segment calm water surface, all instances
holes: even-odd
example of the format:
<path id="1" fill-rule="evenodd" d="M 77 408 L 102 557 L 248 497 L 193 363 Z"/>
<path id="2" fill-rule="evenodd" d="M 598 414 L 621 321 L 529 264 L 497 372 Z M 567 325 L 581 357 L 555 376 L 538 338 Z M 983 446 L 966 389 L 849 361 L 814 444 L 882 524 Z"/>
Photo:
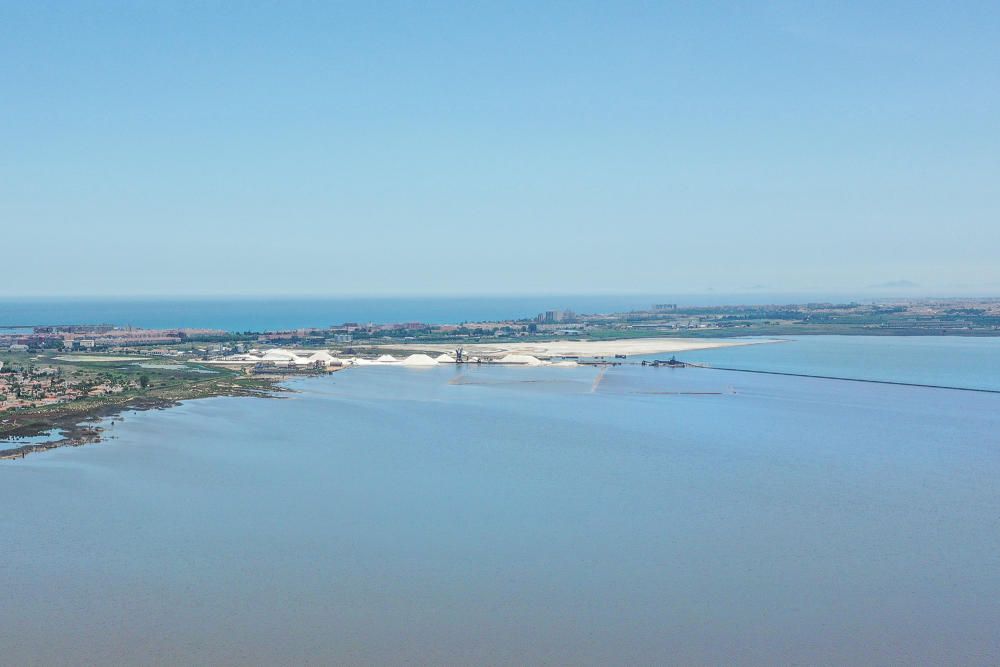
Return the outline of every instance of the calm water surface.
<path id="1" fill-rule="evenodd" d="M 913 383 L 1000 390 L 1000 337 L 954 337 L 926 336 L 904 337 L 864 336 L 800 336 L 779 338 L 785 343 L 699 351 L 677 356 L 686 360 L 703 362 L 715 366 Z"/>
<path id="2" fill-rule="evenodd" d="M 102 445 L 55 451 L 0 465 L 0 535 L 5 561 L 0 573 L 0 662 L 12 664 L 373 664 L 997 664 L 1000 654 L 1000 395 L 708 371 L 621 367 L 610 369 L 429 368 L 361 368 L 293 384 L 299 392 L 287 400 L 211 398 L 166 411 L 130 414 L 111 429 L 114 439 Z M 799 368 L 835 364 L 811 341 L 725 351 L 712 358 Z M 948 338 L 930 351 L 969 361 L 959 381 L 994 384 L 998 349 L 992 341 L 968 349 Z M 852 338 L 840 365 L 911 354 L 875 340 L 859 346 Z M 894 363 L 869 365 L 877 373 L 890 372 Z"/>

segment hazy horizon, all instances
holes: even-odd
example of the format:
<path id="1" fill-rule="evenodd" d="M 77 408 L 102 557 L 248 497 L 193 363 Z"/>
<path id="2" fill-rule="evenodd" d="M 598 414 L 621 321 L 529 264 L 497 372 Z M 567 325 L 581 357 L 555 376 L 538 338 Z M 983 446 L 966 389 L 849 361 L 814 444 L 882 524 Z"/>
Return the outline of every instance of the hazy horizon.
<path id="1" fill-rule="evenodd" d="M 465 299 L 567 298 L 582 297 L 665 298 L 672 297 L 717 299 L 721 297 L 746 298 L 748 303 L 759 302 L 760 298 L 792 298 L 879 299 L 1000 299 L 1000 290 L 925 290 L 917 287 L 892 290 L 872 287 L 865 289 L 821 290 L 778 290 L 764 289 L 683 291 L 613 290 L 512 292 L 494 291 L 460 292 L 343 292 L 212 292 L 92 293 L 84 292 L 0 294 L 0 300 L 134 300 L 138 301 L 175 300 L 305 300 L 328 299 L 332 300 L 429 299 Z M 740 305 L 737 300 L 731 305 Z"/>

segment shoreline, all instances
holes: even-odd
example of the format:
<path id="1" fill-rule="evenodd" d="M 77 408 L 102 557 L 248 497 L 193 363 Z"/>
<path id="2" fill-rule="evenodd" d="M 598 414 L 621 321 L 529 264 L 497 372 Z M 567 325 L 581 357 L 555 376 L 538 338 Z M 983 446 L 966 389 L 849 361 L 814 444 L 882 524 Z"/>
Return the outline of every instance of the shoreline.
<path id="1" fill-rule="evenodd" d="M 452 352 L 458 347 L 462 347 L 465 353 L 480 356 L 508 354 L 535 356 L 541 358 L 573 356 L 592 358 L 620 355 L 635 356 L 676 353 L 783 342 L 779 339 L 741 340 L 734 339 L 720 340 L 656 337 L 598 340 L 563 340 L 522 342 L 472 343 L 463 345 L 431 343 L 427 344 L 413 343 L 387 344 L 371 346 L 375 349 L 426 351 L 444 353 Z"/>
<path id="2" fill-rule="evenodd" d="M 71 402 L 48 407 L 42 411 L 10 412 L 12 418 L 23 418 L 26 422 L 8 430 L 3 434 L 3 438 L 34 437 L 58 430 L 63 437 L 44 442 L 32 442 L 0 451 L 0 461 L 22 459 L 27 455 L 64 447 L 75 447 L 102 442 L 104 428 L 97 425 L 100 421 L 113 417 L 119 417 L 129 411 L 163 410 L 178 406 L 185 401 L 219 397 L 282 398 L 276 394 L 295 391 L 282 385 L 288 377 L 275 377 L 264 380 L 257 380 L 253 386 L 214 382 L 213 386 L 195 385 L 179 395 L 135 395 L 103 400 L 97 404 L 75 405 Z M 16 446 L 16 441 L 0 440 Z"/>
<path id="3" fill-rule="evenodd" d="M 65 447 L 74 447 L 103 442 L 104 428 L 98 425 L 102 420 L 120 416 L 131 410 L 160 410 L 175 407 L 185 401 L 221 396 L 267 398 L 281 398 L 278 394 L 296 391 L 284 385 L 288 381 L 302 376 L 296 373 L 282 373 L 261 377 L 204 378 L 167 389 L 154 389 L 141 393 L 63 403 L 4 413 L 6 423 L 0 426 L 0 444 L 10 444 L 10 448 L 0 450 L 0 461 L 22 459 L 30 454 Z M 666 338 L 634 338 L 597 341 L 567 340 L 468 344 L 463 346 L 466 352 L 485 356 L 499 354 L 524 354 L 550 358 L 563 356 L 610 357 L 617 355 L 646 355 L 773 343 L 779 340 L 709 340 Z M 455 346 L 446 344 L 373 345 L 373 349 L 400 349 L 451 352 Z M 32 438 L 52 434 L 52 441 L 20 443 L 9 438 Z M 336 372 L 349 367 L 340 367 L 326 372 Z"/>

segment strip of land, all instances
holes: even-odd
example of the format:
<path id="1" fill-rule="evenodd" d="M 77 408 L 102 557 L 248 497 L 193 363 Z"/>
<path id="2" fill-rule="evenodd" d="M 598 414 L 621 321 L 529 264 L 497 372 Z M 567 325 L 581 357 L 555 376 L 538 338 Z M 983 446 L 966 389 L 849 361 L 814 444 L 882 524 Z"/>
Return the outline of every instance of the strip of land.
<path id="1" fill-rule="evenodd" d="M 532 317 L 452 324 L 347 322 L 337 325 L 277 331 L 227 331 L 212 329 L 145 329 L 107 324 L 8 323 L 0 329 L 0 459 L 65 444 L 80 444 L 100 438 L 96 420 L 128 410 L 167 407 L 183 400 L 220 395 L 270 395 L 286 376 L 330 372 L 355 365 L 431 365 L 454 362 L 571 366 L 581 363 L 619 363 L 621 357 L 661 355 L 772 342 L 764 337 L 817 334 L 1000 336 L 1000 299 L 903 299 L 872 302 L 707 306 L 661 303 L 629 312 L 580 314 L 555 308 Z M 35 442 L 57 432 L 52 442 Z"/>
<path id="2" fill-rule="evenodd" d="M 489 356 L 508 354 L 529 355 L 542 358 L 574 356 L 584 358 L 663 354 L 776 342 L 772 340 L 719 340 L 667 338 L 666 337 L 616 340 L 583 340 L 513 341 L 465 344 L 463 348 L 466 355 Z M 404 343 L 374 346 L 379 349 L 408 350 L 448 353 L 455 351 L 455 345 L 449 344 Z"/>
<path id="3" fill-rule="evenodd" d="M 200 358 L 199 353 L 177 350 L 168 358 L 172 363 L 149 363 L 150 355 L 113 353 L 68 354 L 48 351 L 8 353 L 0 370 L 0 459 L 19 458 L 27 454 L 63 446 L 98 442 L 101 438 L 100 420 L 128 411 L 171 407 L 184 400 L 216 396 L 270 396 L 290 374 L 334 372 L 364 358 L 360 355 L 338 359 L 322 350 L 297 354 L 287 350 L 272 349 L 249 357 L 254 363 L 230 368 L 226 356 L 214 361 Z M 568 358 L 590 359 L 671 353 L 754 344 L 768 341 L 652 338 L 601 340 L 522 340 L 491 343 L 468 343 L 463 346 L 465 358 L 493 361 L 508 355 L 535 361 Z M 398 343 L 370 346 L 372 357 L 383 348 L 407 351 L 453 353 L 455 344 Z M 48 434 L 59 434 L 47 440 L 18 442 L 19 438 L 33 439 Z M 434 363 L 428 356 L 416 355 Z"/>

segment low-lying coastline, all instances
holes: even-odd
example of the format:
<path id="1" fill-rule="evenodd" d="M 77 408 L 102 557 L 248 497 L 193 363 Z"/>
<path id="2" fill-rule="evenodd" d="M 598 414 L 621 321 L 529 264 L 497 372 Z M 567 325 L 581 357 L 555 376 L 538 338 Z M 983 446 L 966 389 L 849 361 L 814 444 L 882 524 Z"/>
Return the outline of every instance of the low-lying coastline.
<path id="1" fill-rule="evenodd" d="M 392 358 L 386 355 L 373 362 L 360 356 L 338 360 L 325 351 L 311 351 L 311 356 L 299 358 L 293 351 L 273 349 L 251 365 L 234 366 L 224 358 L 214 361 L 183 358 L 155 365 L 147 355 L 99 354 L 45 354 L 19 357 L 17 369 L 8 364 L 3 383 L 15 404 L 0 413 L 0 460 L 22 458 L 29 454 L 67 446 L 78 446 L 102 441 L 102 421 L 132 410 L 166 409 L 187 400 L 219 396 L 273 397 L 286 389 L 281 382 L 300 373 L 330 373 L 353 365 L 370 364 Z M 767 340 L 699 340 L 668 338 L 646 338 L 638 339 L 522 341 L 465 344 L 466 360 L 506 363 L 531 362 L 575 366 L 577 362 L 559 359 L 600 359 L 679 352 L 774 342 Z M 414 358 L 434 365 L 453 351 L 453 345 L 416 343 L 372 347 L 400 350 L 444 353 L 436 359 L 419 353 L 399 365 L 405 365 Z M 48 434 L 58 434 L 41 442 L 37 438 Z"/>
<path id="2" fill-rule="evenodd" d="M 750 340 L 725 340 L 687 339 L 660 337 L 590 340 L 507 341 L 492 343 L 471 343 L 462 346 L 466 353 L 481 356 L 513 354 L 518 355 L 531 355 L 539 358 L 562 357 L 571 356 L 585 358 L 610 357 L 618 355 L 632 356 L 673 353 L 778 342 L 770 339 Z M 446 353 L 454 350 L 456 345 L 419 343 L 378 345 L 376 349 L 415 350 Z"/>
<path id="3" fill-rule="evenodd" d="M 215 379 L 187 384 L 162 390 L 152 389 L 146 392 L 70 402 L 3 413 L 4 419 L 0 429 L 0 446 L 11 445 L 0 450 L 0 460 L 20 459 L 30 454 L 67 446 L 78 446 L 100 442 L 104 428 L 98 425 L 106 419 L 120 417 L 124 412 L 171 408 L 184 401 L 221 396 L 235 396 L 265 398 L 276 398 L 281 392 L 290 391 L 281 384 L 284 375 L 264 378 L 237 378 L 220 381 Z M 61 436 L 47 441 L 18 444 L 17 438 L 30 438 L 57 431 Z"/>

